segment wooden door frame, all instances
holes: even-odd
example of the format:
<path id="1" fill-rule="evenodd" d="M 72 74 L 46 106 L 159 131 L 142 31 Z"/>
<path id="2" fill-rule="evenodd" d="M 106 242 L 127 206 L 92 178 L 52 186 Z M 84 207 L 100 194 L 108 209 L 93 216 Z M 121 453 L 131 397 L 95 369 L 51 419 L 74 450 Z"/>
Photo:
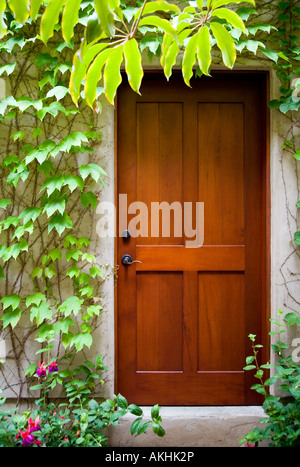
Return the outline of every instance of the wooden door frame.
<path id="1" fill-rule="evenodd" d="M 270 159 L 271 155 L 270 146 L 270 111 L 268 105 L 270 98 L 270 72 L 267 70 L 237 70 L 232 71 L 222 70 L 214 70 L 213 75 L 225 75 L 234 74 L 238 76 L 245 75 L 260 75 L 264 77 L 264 97 L 265 116 L 264 120 L 265 126 L 263 130 L 265 146 L 263 152 L 264 155 L 262 181 L 263 203 L 262 211 L 263 215 L 262 224 L 264 228 L 262 237 L 264 250 L 263 255 L 265 259 L 263 274 L 265 278 L 263 286 L 262 301 L 262 309 L 264 313 L 261 320 L 261 330 L 262 342 L 256 342 L 263 345 L 260 353 L 262 363 L 268 362 L 270 355 L 270 340 L 269 333 L 270 327 L 269 322 L 271 315 L 271 208 Z M 116 285 L 114 289 L 114 372 L 114 394 L 118 394 L 118 383 L 117 379 L 118 371 L 118 310 L 119 306 L 118 299 L 118 271 L 120 263 L 120 259 L 118 247 L 118 240 L 119 226 L 118 211 L 119 207 L 118 198 L 119 189 L 118 184 L 118 100 L 116 96 L 114 118 L 114 193 L 116 212 L 116 223 L 115 230 L 116 234 L 114 244 L 114 257 L 116 272 Z M 147 76 L 162 74 L 162 71 L 157 69 L 147 69 L 144 74 Z M 181 70 L 174 70 L 173 74 L 179 74 Z"/>

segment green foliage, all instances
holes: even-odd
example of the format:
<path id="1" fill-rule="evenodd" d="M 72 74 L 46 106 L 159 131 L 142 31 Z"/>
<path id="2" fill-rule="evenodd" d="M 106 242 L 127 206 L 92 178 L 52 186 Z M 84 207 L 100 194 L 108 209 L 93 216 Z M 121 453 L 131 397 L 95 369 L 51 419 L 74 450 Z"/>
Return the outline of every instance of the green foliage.
<path id="1" fill-rule="evenodd" d="M 220 51 L 226 67 L 232 68 L 236 59 L 236 45 L 233 37 L 237 30 L 242 33 L 246 32 L 244 21 L 239 14 L 228 7 L 229 3 L 235 6 L 241 3 L 255 5 L 254 0 L 234 0 L 233 2 L 214 0 L 208 2 L 192 1 L 182 10 L 175 4 L 162 0 L 136 2 L 136 6 L 128 6 L 124 0 L 98 0 L 88 3 L 85 16 L 86 26 L 82 41 L 73 58 L 73 64 L 70 82 L 70 91 L 73 101 L 77 106 L 84 86 L 84 95 L 89 106 L 95 109 L 98 83 L 104 76 L 104 92 L 109 102 L 113 105 L 118 87 L 123 80 L 120 71 L 124 62 L 129 83 L 133 90 L 139 93 L 143 77 L 142 58 L 142 51 L 147 47 L 150 53 L 162 53 L 161 65 L 167 78 L 171 77 L 172 69 L 179 55 L 183 52 L 182 68 L 184 81 L 189 85 L 196 61 L 200 72 L 208 75 L 211 63 L 211 50 L 216 44 Z M 21 23 L 37 18 L 40 10 L 40 36 L 45 45 L 52 38 L 59 22 L 64 42 L 71 45 L 79 19 L 83 21 L 82 10 L 87 3 L 79 0 L 69 0 L 42 2 L 30 2 L 26 0 L 21 0 L 17 3 L 9 1 L 8 6 L 17 21 Z M 14 64 L 6 64 L 1 72 L 12 73 Z M 57 91 L 52 90 L 50 95 L 63 96 L 66 90 L 61 88 Z M 1 19 L 5 21 L 5 11 Z M 59 21 L 60 12 L 63 18 Z M 54 105 L 54 111 L 59 107 Z"/>
<path id="2" fill-rule="evenodd" d="M 241 443 L 257 446 L 263 442 L 267 442 L 270 447 L 300 447 L 300 366 L 298 356 L 294 359 L 293 354 L 285 356 L 288 346 L 281 341 L 281 334 L 285 332 L 285 325 L 281 324 L 279 320 L 271 320 L 273 324 L 277 327 L 277 331 L 271 331 L 270 335 L 278 335 L 278 339 L 276 343 L 271 345 L 272 350 L 276 353 L 277 359 L 275 364 L 268 364 L 258 365 L 257 358 L 261 345 L 255 343 L 256 335 L 249 335 L 250 340 L 252 341 L 253 355 L 247 357 L 245 370 L 255 372 L 254 377 L 258 379 L 258 383 L 252 386 L 252 389 L 256 391 L 264 397 L 263 407 L 266 417 L 261 420 L 262 427 L 257 427 L 247 434 Z M 288 326 L 295 325 L 300 325 L 299 315 L 293 312 L 287 314 L 284 319 Z M 285 396 L 281 397 L 270 394 L 269 387 L 276 384 L 277 389 L 282 391 Z M 270 378 L 266 373 L 271 369 L 273 373 Z M 282 311 L 278 313 L 281 315 Z"/>
<path id="3" fill-rule="evenodd" d="M 131 433 L 139 435 L 152 426 L 153 432 L 160 436 L 164 436 L 165 432 L 161 425 L 160 408 L 157 404 L 153 407 L 151 413 L 151 420 L 144 421 L 142 408 L 134 404 L 129 405 L 125 397 L 119 394 L 110 399 L 99 401 L 92 397 L 92 392 L 96 382 L 104 383 L 101 377 L 101 373 L 106 370 L 99 355 L 94 362 L 86 361 L 78 367 L 74 369 L 67 367 L 63 370 L 58 369 L 56 361 L 50 361 L 48 365 L 40 363 L 38 371 L 34 365 L 27 369 L 27 374 L 34 374 L 39 383 L 32 387 L 32 391 L 40 391 L 42 396 L 36 399 L 37 409 L 20 414 L 16 414 L 16 410 L 0 410 L 0 447 L 26 447 L 36 445 L 47 447 L 104 447 L 108 444 L 105 432 L 109 426 L 116 426 L 121 418 L 129 413 L 137 417 L 131 424 Z M 51 392 L 58 385 L 63 386 L 65 394 L 64 402 L 57 405 L 48 399 Z M 6 398 L 0 398 L 0 407 L 4 405 Z"/>

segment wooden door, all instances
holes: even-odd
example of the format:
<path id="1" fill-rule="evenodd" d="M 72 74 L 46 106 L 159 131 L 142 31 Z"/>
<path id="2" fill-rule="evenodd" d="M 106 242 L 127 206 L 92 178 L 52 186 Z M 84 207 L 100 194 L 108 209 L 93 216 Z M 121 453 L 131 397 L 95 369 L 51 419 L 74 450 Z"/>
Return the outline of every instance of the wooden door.
<path id="1" fill-rule="evenodd" d="M 249 388 L 253 382 L 249 373 L 244 371 L 245 357 L 252 353 L 248 333 L 256 334 L 259 342 L 264 342 L 262 333 L 266 310 L 266 216 L 265 201 L 266 191 L 264 179 L 266 174 L 265 74 L 236 74 L 217 73 L 211 79 L 202 78 L 192 82 L 192 90 L 183 84 L 182 77 L 175 75 L 168 82 L 159 74 L 150 74 L 145 77 L 140 96 L 131 91 L 125 79 L 118 96 L 117 145 L 117 187 L 119 198 L 119 217 L 117 247 L 118 276 L 117 287 L 117 306 L 116 389 L 134 403 L 148 405 L 241 405 L 258 403 L 256 393 Z M 196 206 L 204 208 L 203 238 L 199 235 L 198 246 L 189 242 L 196 225 Z M 158 202 L 174 208 L 169 211 L 170 217 L 154 217 L 152 209 Z M 193 225 L 184 225 L 184 206 L 190 206 L 189 216 L 193 219 Z M 129 265 L 122 265 L 121 258 L 128 253 L 135 262 Z M 179 218 L 175 216 L 175 206 L 182 206 L 181 231 Z M 131 226 L 130 238 L 122 238 L 122 232 Z"/>

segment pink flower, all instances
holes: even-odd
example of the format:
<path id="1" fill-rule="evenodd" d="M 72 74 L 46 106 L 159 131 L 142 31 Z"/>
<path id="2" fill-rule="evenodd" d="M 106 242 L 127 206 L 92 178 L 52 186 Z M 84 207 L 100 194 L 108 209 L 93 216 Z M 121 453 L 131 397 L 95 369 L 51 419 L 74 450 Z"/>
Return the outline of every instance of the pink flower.
<path id="1" fill-rule="evenodd" d="M 52 362 L 48 365 L 49 373 L 51 373 L 55 371 L 58 371 L 57 362 L 56 360 Z"/>
<path id="2" fill-rule="evenodd" d="M 28 427 L 30 427 L 30 431 L 32 432 L 35 431 L 40 430 L 40 424 L 39 426 L 40 420 L 38 415 L 33 422 L 31 417 L 29 418 L 28 423 Z"/>
<path id="3" fill-rule="evenodd" d="M 15 435 L 17 440 L 20 436 L 24 439 L 22 439 L 22 443 L 23 447 L 27 447 L 31 444 L 41 445 L 42 443 L 34 438 L 34 437 L 31 433 L 31 429 L 29 425 L 28 424 L 27 430 L 23 432 L 19 429 L 19 434 Z"/>
<path id="4" fill-rule="evenodd" d="M 255 447 L 255 443 L 252 444 L 248 442 L 247 441 L 245 446 L 248 447 Z"/>
<path id="5" fill-rule="evenodd" d="M 46 371 L 45 362 L 42 363 L 42 365 L 39 361 L 39 367 L 37 371 L 38 372 L 36 372 L 39 377 L 46 376 L 47 372 Z"/>

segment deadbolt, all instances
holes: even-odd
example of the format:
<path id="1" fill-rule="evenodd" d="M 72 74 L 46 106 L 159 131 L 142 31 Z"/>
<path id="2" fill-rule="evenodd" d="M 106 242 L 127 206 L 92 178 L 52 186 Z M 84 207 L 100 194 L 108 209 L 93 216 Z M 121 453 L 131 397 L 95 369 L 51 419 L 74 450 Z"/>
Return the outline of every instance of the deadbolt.
<path id="1" fill-rule="evenodd" d="M 122 234 L 122 237 L 125 238 L 130 238 L 131 236 L 130 231 L 128 230 L 124 230 Z"/>

